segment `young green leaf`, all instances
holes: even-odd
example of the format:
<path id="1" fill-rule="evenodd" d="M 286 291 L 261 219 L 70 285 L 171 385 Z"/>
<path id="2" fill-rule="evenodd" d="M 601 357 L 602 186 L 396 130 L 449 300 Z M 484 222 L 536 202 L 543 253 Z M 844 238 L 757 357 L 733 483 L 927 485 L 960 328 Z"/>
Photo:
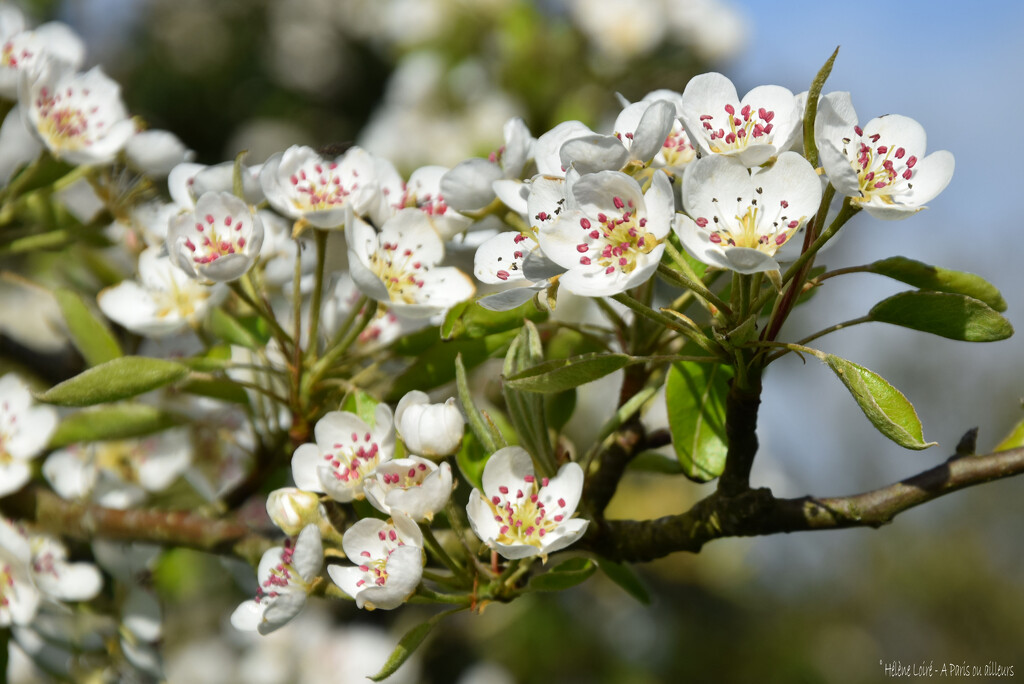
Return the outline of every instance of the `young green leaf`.
<path id="1" fill-rule="evenodd" d="M 106 406 L 74 413 L 65 417 L 60 423 L 49 442 L 49 448 L 59 448 L 73 443 L 112 440 L 143 436 L 177 426 L 184 422 L 181 417 L 164 411 L 156 407 L 144 404 L 125 403 Z"/>
<path id="2" fill-rule="evenodd" d="M 42 402 L 64 406 L 87 406 L 123 400 L 175 382 L 185 377 L 190 372 L 186 366 L 170 361 L 145 357 L 127 356 L 115 359 L 89 369 L 65 381 L 38 395 L 37 399 Z"/>
<path id="3" fill-rule="evenodd" d="M 873 371 L 840 357 L 819 352 L 818 358 L 824 362 L 837 376 L 851 393 L 866 416 L 881 433 L 904 448 L 919 450 L 934 446 L 936 442 L 924 442 L 922 426 L 913 406 L 902 393 Z"/>
<path id="4" fill-rule="evenodd" d="M 355 414 L 368 425 L 372 428 L 376 425 L 376 409 L 379 404 L 379 402 L 362 390 L 358 389 L 348 396 L 342 406 L 342 410 Z"/>
<path id="5" fill-rule="evenodd" d="M 628 564 L 615 562 L 602 558 L 597 563 L 606 576 L 631 596 L 644 605 L 649 605 L 651 601 L 650 595 L 638 576 Z"/>
<path id="6" fill-rule="evenodd" d="M 819 97 L 832 69 L 839 50 L 838 46 L 816 75 L 808 92 L 803 122 L 803 135 L 805 156 L 811 163 L 813 167 L 818 165 L 818 155 L 814 135 L 814 125 L 816 117 Z"/>
<path id="7" fill-rule="evenodd" d="M 556 359 L 544 362 L 505 378 L 506 385 L 514 389 L 535 392 L 554 393 L 577 387 L 605 376 L 630 364 L 643 362 L 644 358 L 638 358 L 619 353 L 590 353 L 564 359 Z"/>
<path id="8" fill-rule="evenodd" d="M 1004 451 L 1017 448 L 1024 446 L 1024 419 L 1016 424 L 1012 430 L 1004 438 L 992 451 L 995 452 Z"/>
<path id="9" fill-rule="evenodd" d="M 468 386 L 468 376 L 460 353 L 455 360 L 455 365 L 456 386 L 459 403 L 470 427 L 472 433 L 488 454 L 492 453 L 505 445 L 502 435 L 478 408 Z"/>
<path id="10" fill-rule="evenodd" d="M 592 560 L 585 558 L 572 558 L 561 563 L 547 572 L 531 577 L 525 591 L 559 591 L 571 588 L 585 581 L 596 571 L 597 567 Z"/>
<path id="11" fill-rule="evenodd" d="M 81 353 L 88 365 L 94 366 L 122 356 L 122 350 L 110 330 L 90 309 L 78 293 L 62 288 L 57 289 L 54 293 L 74 345 Z"/>
<path id="12" fill-rule="evenodd" d="M 220 308 L 214 308 L 211 313 L 209 319 L 210 331 L 219 339 L 232 345 L 236 345 L 256 350 L 262 346 L 256 336 L 238 320 Z"/>
<path id="13" fill-rule="evenodd" d="M 474 487 L 482 491 L 482 473 L 490 452 L 486 451 L 478 439 L 475 433 L 471 431 L 465 435 L 459 450 L 455 455 L 456 464 L 465 480 Z"/>
<path id="14" fill-rule="evenodd" d="M 987 342 L 1005 339 L 1013 335 L 1013 328 L 1006 319 L 986 304 L 974 298 L 959 294 L 924 291 L 910 291 L 896 294 L 875 305 L 867 315 L 872 321 L 888 323 L 957 340 L 973 342 Z"/>
<path id="15" fill-rule="evenodd" d="M 396 647 L 380 671 L 368 679 L 376 682 L 381 681 L 395 673 L 423 642 L 433 628 L 437 624 L 445 617 L 462 609 L 461 607 L 437 614 L 426 621 L 415 626 L 403 635 Z"/>
<path id="16" fill-rule="evenodd" d="M 394 382 L 386 398 L 387 401 L 397 401 L 409 391 L 416 390 L 426 391 L 451 381 L 455 375 L 455 357 L 461 354 L 463 364 L 467 369 L 477 366 L 490 357 L 502 354 L 518 331 L 511 330 L 477 339 L 463 339 L 446 342 L 439 339 L 436 329 L 431 329 L 435 340 L 430 347 L 416 354 L 416 360 Z"/>
<path id="17" fill-rule="evenodd" d="M 867 272 L 880 274 L 924 290 L 961 294 L 980 300 L 996 311 L 1001 312 L 1006 310 L 1007 305 L 997 288 L 981 277 L 971 273 L 950 270 L 926 264 L 919 261 L 897 256 L 874 262 L 866 267 Z"/>
<path id="18" fill-rule="evenodd" d="M 732 370 L 727 366 L 686 362 L 673 364 L 666 382 L 666 401 L 668 409 L 669 426 L 675 451 L 684 475 L 695 482 L 707 482 L 719 476 L 724 469 L 728 445 L 725 433 L 725 406 Z"/>

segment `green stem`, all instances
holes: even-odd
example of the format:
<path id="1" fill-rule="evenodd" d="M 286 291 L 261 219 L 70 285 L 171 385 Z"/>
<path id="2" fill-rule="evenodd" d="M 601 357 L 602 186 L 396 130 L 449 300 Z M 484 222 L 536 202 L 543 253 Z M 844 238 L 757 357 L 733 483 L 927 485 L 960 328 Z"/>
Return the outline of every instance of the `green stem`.
<path id="1" fill-rule="evenodd" d="M 626 306 L 638 314 L 656 322 L 690 339 L 703 349 L 713 355 L 717 355 L 719 351 L 713 342 L 702 333 L 683 324 L 679 321 L 667 315 L 646 306 L 624 292 L 611 296 L 617 301 Z"/>
<path id="2" fill-rule="evenodd" d="M 467 583 L 471 581 L 470 577 L 463 566 L 456 562 L 447 552 L 436 538 L 428 524 L 420 524 L 420 528 L 423 533 L 425 544 L 434 556 L 457 576 Z"/>
<path id="3" fill-rule="evenodd" d="M 314 364 L 307 376 L 307 385 L 310 387 L 321 379 L 335 361 L 341 357 L 358 336 L 372 320 L 377 311 L 378 303 L 363 296 L 357 303 L 349 317 L 343 325 L 347 324 L 347 328 L 340 328 L 345 331 L 344 336 L 336 343 L 325 351 L 324 355 Z M 362 312 L 357 322 L 353 314 L 359 314 L 361 308 Z"/>
<path id="4" fill-rule="evenodd" d="M 864 316 L 858 318 L 852 319 L 839 323 L 818 331 L 798 341 L 796 345 L 804 345 L 814 340 L 836 331 L 859 324 L 873 321 L 874 319 L 869 316 Z"/>
<path id="5" fill-rule="evenodd" d="M 229 286 L 235 294 L 251 308 L 258 315 L 266 321 L 278 342 L 282 347 L 282 353 L 290 346 L 291 340 L 290 336 L 280 325 L 272 314 L 259 302 L 255 296 L 246 289 L 247 284 L 250 290 L 255 288 L 248 274 L 240 280 L 230 282 Z"/>
<path id="6" fill-rule="evenodd" d="M 317 258 L 314 287 L 311 300 L 309 329 L 306 362 L 311 365 L 316 358 L 319 350 L 318 340 L 325 266 L 328 234 L 326 230 L 315 229 L 316 252 Z"/>

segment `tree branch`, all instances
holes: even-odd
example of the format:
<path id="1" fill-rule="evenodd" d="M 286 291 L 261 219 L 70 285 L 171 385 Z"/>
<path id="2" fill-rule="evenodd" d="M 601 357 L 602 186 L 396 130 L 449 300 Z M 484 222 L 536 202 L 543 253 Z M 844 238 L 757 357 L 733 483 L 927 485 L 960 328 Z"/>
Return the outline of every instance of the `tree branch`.
<path id="1" fill-rule="evenodd" d="M 723 537 L 754 536 L 801 531 L 882 526 L 904 511 L 960 489 L 1024 473 L 1024 448 L 983 455 L 955 456 L 944 463 L 914 476 L 879 489 L 846 497 L 778 499 L 767 489 L 749 490 L 730 497 L 717 492 L 700 501 L 685 513 L 646 521 L 615 520 L 592 526 L 583 542 L 592 550 L 614 561 L 647 561 L 679 551 L 699 552 L 705 543 Z"/>
<path id="2" fill-rule="evenodd" d="M 14 494 L 0 499 L 0 513 L 9 517 L 33 523 L 46 532 L 88 541 L 98 538 L 113 540 L 155 543 L 167 546 L 180 546 L 208 552 L 234 555 L 256 565 L 263 553 L 275 543 L 234 518 L 212 519 L 190 512 L 140 509 L 117 510 L 86 503 L 66 501 L 44 488 L 30 486 Z"/>

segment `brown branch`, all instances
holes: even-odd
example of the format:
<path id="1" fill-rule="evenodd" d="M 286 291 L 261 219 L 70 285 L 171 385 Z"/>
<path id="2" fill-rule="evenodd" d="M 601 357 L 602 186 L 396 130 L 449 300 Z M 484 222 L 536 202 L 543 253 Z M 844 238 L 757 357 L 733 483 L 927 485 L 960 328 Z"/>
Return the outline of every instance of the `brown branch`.
<path id="1" fill-rule="evenodd" d="M 647 561 L 679 551 L 699 552 L 705 543 L 723 537 L 756 536 L 787 532 L 863 527 L 881 527 L 901 512 L 963 488 L 1024 473 L 1024 447 L 992 454 L 957 456 L 938 466 L 896 483 L 871 491 L 847 497 L 776 499 L 768 489 L 748 490 L 730 498 L 717 492 L 702 500 L 685 513 L 646 521 L 612 520 L 592 527 L 584 542 L 591 550 L 610 559 L 620 561 Z"/>
<path id="2" fill-rule="evenodd" d="M 272 540 L 255 532 L 248 526 L 232 518 L 212 519 L 191 512 L 139 509 L 117 510 L 86 503 L 66 501 L 44 488 L 31 486 L 11 495 L 0 499 L 0 513 L 9 517 L 30 522 L 49 533 L 88 541 L 97 538 L 116 540 L 155 543 L 167 546 L 180 546 L 208 552 L 235 555 L 255 565 L 264 551 L 273 545 Z"/>

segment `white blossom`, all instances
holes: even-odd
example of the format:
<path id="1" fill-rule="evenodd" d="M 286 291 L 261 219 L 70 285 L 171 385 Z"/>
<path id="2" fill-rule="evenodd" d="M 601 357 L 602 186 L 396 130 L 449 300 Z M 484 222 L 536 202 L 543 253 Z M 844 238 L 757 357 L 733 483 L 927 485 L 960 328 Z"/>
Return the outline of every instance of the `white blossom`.
<path id="1" fill-rule="evenodd" d="M 390 515 L 401 512 L 415 521 L 431 521 L 433 516 L 445 506 L 452 492 L 453 479 L 450 465 L 446 461 L 439 464 L 417 456 L 389 461 L 380 465 L 364 482 L 364 490 L 368 501 L 377 509 Z"/>
<path id="2" fill-rule="evenodd" d="M 313 581 L 318 575 L 323 563 L 323 549 L 320 534 L 315 525 L 308 525 L 301 531 L 293 544 L 288 540 L 283 547 L 275 547 L 265 552 L 261 559 L 257 573 L 259 585 L 256 598 L 242 603 L 231 616 L 231 625 L 242 631 L 257 631 L 261 634 L 267 634 L 282 626 L 298 614 L 304 606 Z"/>
<path id="3" fill-rule="evenodd" d="M 408 517 L 395 513 L 391 522 L 366 517 L 352 525 L 344 534 L 342 544 L 346 556 L 357 566 L 329 565 L 328 575 L 342 591 L 355 599 L 357 607 L 369 610 L 377 609 L 390 610 L 403 604 L 419 584 L 423 569 L 422 533 Z"/>
<path id="4" fill-rule="evenodd" d="M 51 406 L 35 406 L 29 388 L 21 378 L 13 374 L 8 374 L 0 378 L 0 497 L 15 491 L 27 482 L 30 476 L 30 461 L 41 453 L 55 431 L 57 424 L 57 411 Z"/>
<path id="5" fill-rule="evenodd" d="M 467 511 L 470 523 L 476 535 L 486 544 L 508 560 L 540 555 L 545 561 L 548 554 L 566 547 L 582 537 L 589 521 L 573 517 L 581 496 L 584 476 L 581 466 L 571 462 L 563 465 L 554 478 L 536 478 L 530 455 L 519 446 L 501 448 L 492 455 L 485 466 L 482 477 L 483 493 L 474 488 L 470 495 Z"/>
<path id="6" fill-rule="evenodd" d="M 402 397 L 395 410 L 395 423 L 398 433 L 412 454 L 436 457 L 452 455 L 459 449 L 464 432 L 465 420 L 454 399 L 450 398 L 443 404 L 431 403 L 428 395 L 420 391 L 414 390 Z"/>

